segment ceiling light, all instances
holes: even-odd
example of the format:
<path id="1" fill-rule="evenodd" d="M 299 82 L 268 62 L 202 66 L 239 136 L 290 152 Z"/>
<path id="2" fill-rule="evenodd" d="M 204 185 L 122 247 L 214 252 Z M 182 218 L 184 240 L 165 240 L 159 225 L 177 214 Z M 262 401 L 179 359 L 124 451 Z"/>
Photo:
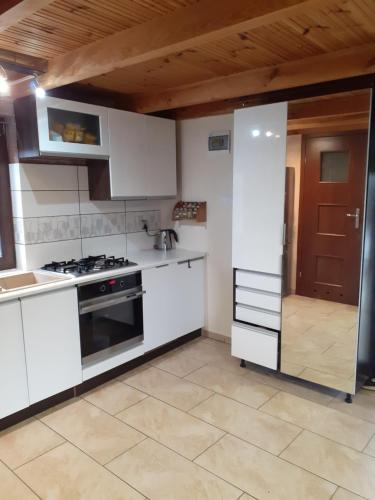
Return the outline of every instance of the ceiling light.
<path id="1" fill-rule="evenodd" d="M 273 132 L 271 131 L 266 131 L 265 135 L 268 137 L 269 137 L 273 136 Z"/>
<path id="2" fill-rule="evenodd" d="M 35 75 L 34 80 L 32 83 L 32 86 L 34 89 L 35 94 L 37 98 L 43 98 L 46 96 L 46 92 L 44 88 L 40 86 L 40 84 L 37 77 Z"/>
<path id="3" fill-rule="evenodd" d="M 0 65 L 0 94 L 5 95 L 7 95 L 9 92 L 10 87 L 8 81 L 7 75 L 3 67 L 3 66 Z"/>
<path id="4" fill-rule="evenodd" d="M 253 129 L 252 132 L 252 136 L 254 137 L 258 137 L 260 134 L 260 130 L 258 129 Z"/>

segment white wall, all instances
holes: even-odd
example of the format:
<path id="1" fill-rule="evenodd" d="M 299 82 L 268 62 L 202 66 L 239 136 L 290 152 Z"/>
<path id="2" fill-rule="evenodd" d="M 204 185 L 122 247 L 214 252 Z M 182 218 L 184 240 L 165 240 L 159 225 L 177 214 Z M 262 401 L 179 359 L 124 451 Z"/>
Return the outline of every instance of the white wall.
<path id="1" fill-rule="evenodd" d="M 291 267 L 290 271 L 291 275 L 291 283 L 292 293 L 295 293 L 296 287 L 297 256 L 298 230 L 299 203 L 300 193 L 301 162 L 302 135 L 292 135 L 287 138 L 287 167 L 293 167 L 295 172 L 295 185 L 294 208 L 293 235 L 292 250 Z"/>
<path id="2" fill-rule="evenodd" d="M 209 332 L 229 336 L 232 317 L 232 274 L 231 251 L 232 229 L 232 154 L 227 152 L 208 152 L 208 137 L 211 132 L 233 130 L 233 115 L 224 115 L 183 121 L 179 122 L 177 129 L 178 161 L 181 199 L 185 201 L 207 201 L 207 223 L 198 225 L 194 223 L 176 222 L 176 229 L 180 237 L 180 246 L 187 249 L 204 251 L 208 252 L 206 287 L 206 328 Z"/>

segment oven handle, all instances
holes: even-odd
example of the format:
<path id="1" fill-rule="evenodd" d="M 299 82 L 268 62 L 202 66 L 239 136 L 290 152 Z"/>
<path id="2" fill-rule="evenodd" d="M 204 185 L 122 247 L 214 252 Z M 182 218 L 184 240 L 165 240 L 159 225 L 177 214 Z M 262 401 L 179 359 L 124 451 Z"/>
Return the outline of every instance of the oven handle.
<path id="1" fill-rule="evenodd" d="M 85 306 L 86 305 L 80 305 L 79 311 L 80 315 L 81 315 L 101 309 L 112 306 L 131 301 L 139 298 L 143 296 L 146 292 L 145 291 L 141 291 L 136 293 L 132 293 L 121 297 L 110 299 L 105 301 L 101 301 L 97 303 Z"/>

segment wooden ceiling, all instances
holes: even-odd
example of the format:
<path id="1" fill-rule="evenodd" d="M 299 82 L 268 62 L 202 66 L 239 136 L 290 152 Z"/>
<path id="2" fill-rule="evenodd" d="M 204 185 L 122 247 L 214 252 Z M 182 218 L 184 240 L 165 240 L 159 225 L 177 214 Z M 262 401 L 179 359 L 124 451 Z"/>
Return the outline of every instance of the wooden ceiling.
<path id="1" fill-rule="evenodd" d="M 3 55 L 15 53 L 14 57 L 27 62 L 41 73 L 40 81 L 48 89 L 77 83 L 94 88 L 119 93 L 122 108 L 145 113 L 167 111 L 185 117 L 201 106 L 210 115 L 216 107 L 206 107 L 226 100 L 228 106 L 232 99 L 327 81 L 375 73 L 375 0 L 124 0 L 6 0 L 0 4 L 0 62 L 5 61 Z M 19 85 L 18 96 L 28 92 L 27 85 Z M 364 118 L 351 116 L 353 124 Z M 309 117 L 313 128 L 316 117 Z"/>

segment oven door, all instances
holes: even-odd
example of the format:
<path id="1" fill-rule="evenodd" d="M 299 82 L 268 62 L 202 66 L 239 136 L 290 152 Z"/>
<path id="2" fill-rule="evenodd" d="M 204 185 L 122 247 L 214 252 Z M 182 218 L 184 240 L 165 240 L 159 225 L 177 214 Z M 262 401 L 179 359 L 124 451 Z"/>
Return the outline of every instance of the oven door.
<path id="1" fill-rule="evenodd" d="M 82 360 L 83 364 L 88 364 L 105 359 L 117 353 L 128 349 L 133 346 L 138 344 L 143 341 L 143 316 L 142 297 L 144 293 L 140 286 L 135 289 L 125 291 L 83 301 L 80 302 L 80 335 Z"/>

